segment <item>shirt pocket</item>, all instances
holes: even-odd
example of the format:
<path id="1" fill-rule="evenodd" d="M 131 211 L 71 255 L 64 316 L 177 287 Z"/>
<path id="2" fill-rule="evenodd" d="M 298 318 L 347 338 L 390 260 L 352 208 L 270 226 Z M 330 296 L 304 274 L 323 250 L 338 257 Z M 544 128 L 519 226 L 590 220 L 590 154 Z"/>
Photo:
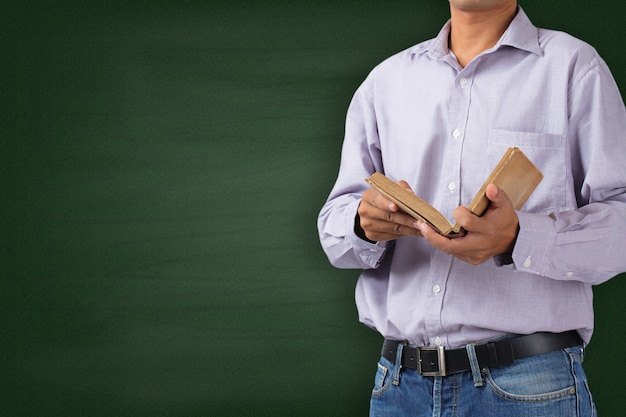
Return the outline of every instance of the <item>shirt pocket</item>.
<path id="1" fill-rule="evenodd" d="M 568 180 L 566 174 L 567 170 L 566 145 L 565 136 L 556 134 L 512 131 L 497 129 L 491 129 L 489 133 L 487 151 L 488 161 L 491 167 L 495 167 L 508 147 L 519 147 L 529 159 L 537 166 L 544 176 L 542 181 L 523 207 L 523 211 L 542 213 L 548 213 L 566 207 L 566 196 Z"/>

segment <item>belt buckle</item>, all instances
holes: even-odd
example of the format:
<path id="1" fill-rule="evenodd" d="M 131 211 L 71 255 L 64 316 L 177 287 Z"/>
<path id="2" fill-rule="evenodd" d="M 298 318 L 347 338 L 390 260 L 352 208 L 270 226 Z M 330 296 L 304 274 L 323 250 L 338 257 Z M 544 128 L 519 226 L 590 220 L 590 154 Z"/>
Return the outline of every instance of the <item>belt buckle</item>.
<path id="1" fill-rule="evenodd" d="M 430 377 L 442 377 L 447 375 L 446 372 L 445 351 L 443 346 L 436 347 L 417 347 L 417 368 L 419 375 Z"/>

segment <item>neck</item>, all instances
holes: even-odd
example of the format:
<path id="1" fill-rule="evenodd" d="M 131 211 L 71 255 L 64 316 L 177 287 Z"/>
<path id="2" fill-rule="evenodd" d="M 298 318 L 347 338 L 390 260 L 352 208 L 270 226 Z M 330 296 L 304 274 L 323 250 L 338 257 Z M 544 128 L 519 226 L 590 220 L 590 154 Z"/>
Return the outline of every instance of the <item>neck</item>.
<path id="1" fill-rule="evenodd" d="M 464 67 L 473 59 L 481 53 L 495 45 L 505 31 L 517 12 L 517 3 L 513 1 L 506 4 L 485 10 L 462 9 L 451 5 L 451 18 L 450 49 L 455 54 L 460 65 Z"/>

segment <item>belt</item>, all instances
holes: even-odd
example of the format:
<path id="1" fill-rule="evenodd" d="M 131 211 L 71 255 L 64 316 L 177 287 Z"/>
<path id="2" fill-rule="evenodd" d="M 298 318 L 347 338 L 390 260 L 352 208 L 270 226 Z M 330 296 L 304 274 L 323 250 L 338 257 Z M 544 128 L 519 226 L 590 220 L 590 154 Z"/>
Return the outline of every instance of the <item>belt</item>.
<path id="1" fill-rule="evenodd" d="M 515 360 L 542 354 L 557 350 L 581 345 L 583 341 L 575 330 L 562 333 L 536 333 L 499 341 L 490 342 L 474 346 L 480 369 L 497 367 L 512 364 Z M 395 363 L 399 344 L 403 345 L 401 366 L 416 370 L 421 376 L 442 376 L 471 370 L 470 360 L 466 348 L 447 350 L 443 346 L 435 347 L 410 347 L 406 343 L 385 339 L 381 353 L 383 357 Z"/>

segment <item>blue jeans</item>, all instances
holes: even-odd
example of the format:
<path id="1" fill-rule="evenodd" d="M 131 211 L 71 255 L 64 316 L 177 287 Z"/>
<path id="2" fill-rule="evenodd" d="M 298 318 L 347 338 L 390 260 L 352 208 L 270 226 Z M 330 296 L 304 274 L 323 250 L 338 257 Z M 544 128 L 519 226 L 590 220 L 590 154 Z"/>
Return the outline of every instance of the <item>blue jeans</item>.
<path id="1" fill-rule="evenodd" d="M 575 347 L 517 360 L 511 365 L 489 369 L 479 369 L 477 361 L 472 361 L 473 370 L 441 377 L 422 377 L 414 370 L 398 366 L 383 357 L 379 363 L 370 405 L 370 417 L 479 417 L 597 417 L 596 412 L 582 364 L 582 348 Z"/>

